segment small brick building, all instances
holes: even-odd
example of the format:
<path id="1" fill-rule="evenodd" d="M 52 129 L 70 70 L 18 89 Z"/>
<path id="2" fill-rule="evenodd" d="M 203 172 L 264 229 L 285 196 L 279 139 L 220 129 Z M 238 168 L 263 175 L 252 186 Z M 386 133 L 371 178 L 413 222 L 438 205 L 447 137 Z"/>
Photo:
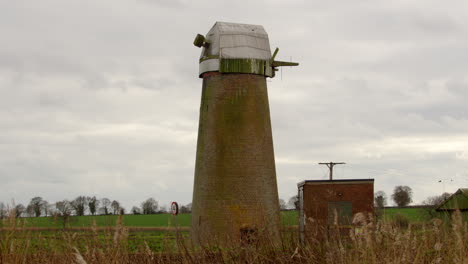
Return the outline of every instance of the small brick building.
<path id="1" fill-rule="evenodd" d="M 327 230 L 330 226 L 347 228 L 351 226 L 354 214 L 361 212 L 367 215 L 374 212 L 373 202 L 374 196 L 374 179 L 347 179 L 345 180 L 308 180 L 298 183 L 298 188 L 300 211 L 299 223 L 301 238 L 304 242 L 304 235 L 310 232 L 316 232 L 319 230 Z"/>

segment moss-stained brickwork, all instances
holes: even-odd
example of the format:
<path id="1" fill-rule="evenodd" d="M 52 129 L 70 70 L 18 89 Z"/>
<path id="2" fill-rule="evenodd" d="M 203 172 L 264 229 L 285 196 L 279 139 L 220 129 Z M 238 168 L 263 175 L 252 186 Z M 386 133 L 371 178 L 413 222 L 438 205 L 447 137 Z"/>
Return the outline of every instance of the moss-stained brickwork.
<path id="1" fill-rule="evenodd" d="M 241 229 L 255 230 L 259 233 L 267 232 L 271 239 L 279 235 L 279 224 L 280 218 L 270 116 L 265 76 L 250 74 L 223 74 L 212 72 L 203 74 L 203 86 L 201 102 L 193 200 L 193 209 L 191 234 L 194 242 L 199 243 L 213 242 L 217 240 L 231 239 L 239 241 L 241 234 Z"/>
<path id="2" fill-rule="evenodd" d="M 249 73 L 263 75 L 268 75 L 266 72 L 267 67 L 272 67 L 268 63 L 268 61 L 256 59 L 221 59 L 220 62 L 219 72 L 226 73 Z"/>

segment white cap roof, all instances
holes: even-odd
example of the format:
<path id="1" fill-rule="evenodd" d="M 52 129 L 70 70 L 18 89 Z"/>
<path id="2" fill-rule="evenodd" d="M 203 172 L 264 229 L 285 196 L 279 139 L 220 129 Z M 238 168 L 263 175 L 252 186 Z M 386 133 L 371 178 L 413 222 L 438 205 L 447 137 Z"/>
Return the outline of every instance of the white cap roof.
<path id="1" fill-rule="evenodd" d="M 208 33 L 206 37 L 210 44 L 207 48 L 203 48 L 201 58 L 207 55 L 210 56 L 219 56 L 219 58 L 237 58 L 270 60 L 271 53 L 268 36 L 262 25 L 255 25 L 221 22 L 217 22 Z"/>
<path id="2" fill-rule="evenodd" d="M 256 25 L 221 22 L 216 22 L 205 38 L 209 45 L 203 47 L 200 58 L 200 63 L 199 74 L 211 71 L 219 71 L 220 67 L 220 60 L 241 59 L 249 59 L 265 61 L 269 61 L 271 57 L 271 53 L 268 36 L 262 25 Z M 268 67 L 266 75 L 272 76 L 272 72 L 271 67 Z M 263 69 L 263 67 L 258 66 Z"/>

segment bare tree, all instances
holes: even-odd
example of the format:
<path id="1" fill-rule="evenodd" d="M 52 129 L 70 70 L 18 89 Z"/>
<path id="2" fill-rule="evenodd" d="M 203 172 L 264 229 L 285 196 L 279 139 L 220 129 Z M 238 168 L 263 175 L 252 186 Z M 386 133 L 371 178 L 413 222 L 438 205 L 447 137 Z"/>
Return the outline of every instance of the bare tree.
<path id="1" fill-rule="evenodd" d="M 51 208 L 52 208 L 50 204 L 48 204 L 50 203 L 44 200 L 43 202 L 42 209 L 43 213 L 46 217 L 50 215 L 51 215 Z"/>
<path id="2" fill-rule="evenodd" d="M 70 219 L 73 208 L 70 201 L 64 200 L 62 201 L 56 202 L 55 207 L 56 205 L 56 215 L 61 218 L 63 226 L 63 228 L 65 228 Z"/>
<path id="3" fill-rule="evenodd" d="M 91 215 L 95 215 L 100 201 L 96 199 L 96 198 L 94 195 L 93 197 L 89 197 L 87 198 L 88 200 L 88 204 L 89 210 L 91 214 Z"/>
<path id="4" fill-rule="evenodd" d="M 192 207 L 192 203 L 190 203 L 186 205 L 182 205 L 179 210 L 180 213 L 191 213 Z"/>
<path id="5" fill-rule="evenodd" d="M 387 197 L 384 191 L 379 191 L 374 194 L 374 214 L 377 220 L 380 220 L 384 214 L 384 207 L 387 203 Z"/>
<path id="6" fill-rule="evenodd" d="M 6 217 L 7 211 L 6 207 L 3 202 L 0 202 L 0 219 L 2 219 Z"/>
<path id="7" fill-rule="evenodd" d="M 452 194 L 446 192 L 441 195 L 432 196 L 425 199 L 422 203 L 422 204 L 428 206 L 424 208 L 428 215 L 432 218 L 439 216 L 439 214 L 435 209 L 450 197 L 451 195 Z"/>
<path id="8" fill-rule="evenodd" d="M 158 202 L 153 198 L 148 198 L 148 199 L 141 203 L 142 214 L 153 214 L 157 213 L 158 209 Z"/>
<path id="9" fill-rule="evenodd" d="M 439 205 L 449 198 L 451 195 L 452 194 L 446 192 L 440 195 L 433 196 L 426 198 L 423 202 L 424 205 L 429 205 L 435 207 Z"/>
<path id="10" fill-rule="evenodd" d="M 32 206 L 30 205 L 28 205 L 25 210 L 25 212 L 24 212 L 27 217 L 34 217 L 34 210 Z"/>
<path id="11" fill-rule="evenodd" d="M 298 195 L 294 195 L 296 196 L 293 196 L 289 199 L 288 204 L 289 207 L 295 209 L 295 210 L 299 210 L 299 199 Z"/>
<path id="12" fill-rule="evenodd" d="M 113 211 L 113 214 L 116 215 L 121 213 L 121 209 L 120 204 L 118 201 L 114 200 L 113 202 L 112 200 L 111 207 Z"/>
<path id="13" fill-rule="evenodd" d="M 79 196 L 72 201 L 71 200 L 71 205 L 74 210 L 76 215 L 78 216 L 82 216 L 85 214 L 88 204 L 87 197 L 83 196 Z"/>
<path id="14" fill-rule="evenodd" d="M 280 210 L 286 210 L 287 208 L 286 202 L 282 199 L 279 199 L 279 204 Z"/>
<path id="15" fill-rule="evenodd" d="M 411 203 L 412 201 L 412 190 L 410 187 L 406 186 L 396 186 L 394 189 L 392 196 L 393 201 L 397 204 L 398 207 L 402 207 L 407 205 Z"/>
<path id="16" fill-rule="evenodd" d="M 102 198 L 101 201 L 101 209 L 100 207 L 101 214 L 107 215 L 110 214 L 111 204 L 111 203 L 110 199 L 106 198 Z"/>
<path id="17" fill-rule="evenodd" d="M 377 208 L 382 208 L 387 205 L 387 196 L 384 191 L 379 191 L 374 194 L 374 206 Z"/>
<path id="18" fill-rule="evenodd" d="M 21 216 L 25 211 L 26 209 L 24 205 L 20 204 L 19 204 L 14 207 L 14 209 L 15 217 L 17 218 L 21 217 Z"/>
<path id="19" fill-rule="evenodd" d="M 32 216 L 38 217 L 40 216 L 44 206 L 44 202 L 45 202 L 42 197 L 36 197 L 32 198 L 29 204 L 27 209 L 28 213 Z"/>
<path id="20" fill-rule="evenodd" d="M 139 207 L 133 206 L 131 210 L 131 213 L 135 215 L 140 215 L 141 213 L 141 209 Z"/>
<path id="21" fill-rule="evenodd" d="M 64 201 L 60 201 L 56 202 L 55 206 L 56 206 L 57 213 L 62 214 L 66 214 L 71 215 L 73 208 L 68 200 L 62 200 Z"/>
<path id="22" fill-rule="evenodd" d="M 45 216 L 51 216 L 55 215 L 57 210 L 56 209 L 55 204 L 50 204 L 47 202 L 44 206 L 44 212 Z"/>

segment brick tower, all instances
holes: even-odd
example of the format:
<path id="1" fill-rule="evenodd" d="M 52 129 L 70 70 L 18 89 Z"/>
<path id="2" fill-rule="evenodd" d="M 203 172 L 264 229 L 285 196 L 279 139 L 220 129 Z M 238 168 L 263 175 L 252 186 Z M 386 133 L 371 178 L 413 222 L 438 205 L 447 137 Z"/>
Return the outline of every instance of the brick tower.
<path id="1" fill-rule="evenodd" d="M 205 37 L 199 34 L 194 41 L 195 46 L 203 47 L 200 59 L 199 74 L 203 81 L 197 148 L 192 211 L 191 237 L 195 244 L 234 242 L 261 236 L 265 234 L 274 239 L 279 237 L 280 216 L 270 115 L 266 81 L 266 77 L 273 77 L 277 66 L 297 66 L 297 63 L 274 61 L 277 51 L 271 56 L 268 36 L 262 26 L 217 22 Z"/>

